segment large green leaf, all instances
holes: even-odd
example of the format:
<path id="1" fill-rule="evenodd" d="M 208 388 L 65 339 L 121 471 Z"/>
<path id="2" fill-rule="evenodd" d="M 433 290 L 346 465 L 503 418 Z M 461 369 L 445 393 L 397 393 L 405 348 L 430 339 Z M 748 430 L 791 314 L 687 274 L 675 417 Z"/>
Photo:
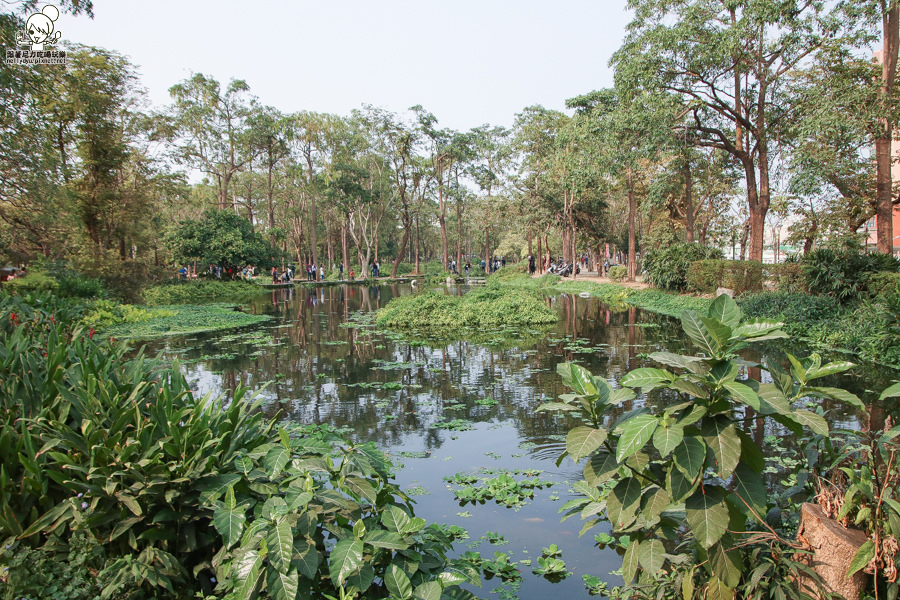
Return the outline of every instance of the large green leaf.
<path id="1" fill-rule="evenodd" d="M 631 583 L 637 573 L 639 564 L 639 553 L 641 542 L 636 539 L 632 539 L 623 557 L 622 575 L 626 585 Z"/>
<path id="2" fill-rule="evenodd" d="M 765 518 L 768 499 L 768 492 L 759 474 L 741 461 L 736 467 L 732 481 L 734 491 L 744 503 L 742 507 L 744 513 L 758 521 Z"/>
<path id="3" fill-rule="evenodd" d="M 684 435 L 684 428 L 677 425 L 673 425 L 667 427 L 663 426 L 659 427 L 655 432 L 653 436 L 653 444 L 657 449 L 663 458 L 667 456 L 682 442 Z"/>
<path id="4" fill-rule="evenodd" d="M 684 310 L 681 315 L 682 328 L 695 344 L 697 346 L 710 357 L 716 356 L 719 349 L 719 345 L 715 337 L 706 327 L 697 313 L 689 310 Z"/>
<path id="5" fill-rule="evenodd" d="M 360 569 L 357 572 L 350 575 L 347 580 L 348 585 L 355 587 L 362 592 L 365 592 L 371 586 L 374 581 L 375 575 L 374 567 L 368 563 L 364 563 Z"/>
<path id="6" fill-rule="evenodd" d="M 711 304 L 707 313 L 709 317 L 714 318 L 730 328 L 737 326 L 740 322 L 742 314 L 737 304 L 731 297 L 726 294 L 720 294 Z"/>
<path id="7" fill-rule="evenodd" d="M 563 378 L 563 383 L 577 394 L 584 396 L 591 396 L 598 395 L 599 392 L 594 382 L 594 377 L 583 367 L 574 363 L 562 363 L 557 366 L 557 373 Z"/>
<path id="8" fill-rule="evenodd" d="M 422 583 L 415 588 L 413 596 L 420 600 L 440 600 L 442 589 L 440 583 L 437 581 L 428 581 L 423 583 Z"/>
<path id="9" fill-rule="evenodd" d="M 714 575 L 728 587 L 733 589 L 739 584 L 742 572 L 742 562 L 738 551 L 727 551 L 722 543 L 718 541 L 709 551 L 710 562 Z"/>
<path id="10" fill-rule="evenodd" d="M 718 578 L 716 576 L 712 576 L 709 580 L 707 586 L 707 591 L 706 600 L 734 600 L 734 590 L 728 586 Z"/>
<path id="11" fill-rule="evenodd" d="M 732 334 L 735 339 L 741 338 L 753 341 L 762 341 L 761 338 L 770 339 L 789 337 L 780 330 L 784 323 L 767 320 L 754 319 L 745 322 L 739 325 L 734 329 Z"/>
<path id="12" fill-rule="evenodd" d="M 680 355 L 667 352 L 655 352 L 650 354 L 650 358 L 665 365 L 678 368 L 682 368 L 696 374 L 700 375 L 705 374 L 708 370 L 707 365 L 703 362 L 704 358 L 690 356 Z"/>
<path id="13" fill-rule="evenodd" d="M 666 487 L 671 497 L 672 502 L 680 502 L 692 494 L 699 485 L 702 479 L 698 474 L 692 478 L 687 478 L 680 469 L 676 468 L 668 470 L 666 481 Z"/>
<path id="14" fill-rule="evenodd" d="M 577 462 L 582 458 L 589 455 L 600 447 L 607 438 L 607 432 L 603 429 L 597 429 L 585 426 L 580 426 L 570 430 L 566 437 L 566 448 L 572 458 Z"/>
<path id="15" fill-rule="evenodd" d="M 645 571 L 654 574 L 660 571 L 665 562 L 665 549 L 663 543 L 657 539 L 643 541 L 639 546 L 638 557 L 639 562 Z"/>
<path id="16" fill-rule="evenodd" d="M 260 589 L 266 573 L 265 569 L 261 567 L 252 572 L 248 578 L 242 581 L 235 591 L 234 596 L 235 600 L 253 600 L 259 596 Z"/>
<path id="17" fill-rule="evenodd" d="M 213 498 L 225 493 L 228 488 L 242 479 L 242 475 L 235 473 L 219 475 L 205 479 L 201 482 L 200 486 L 203 491 L 204 497 Z"/>
<path id="18" fill-rule="evenodd" d="M 383 530 L 375 530 L 367 533 L 363 540 L 365 543 L 375 547 L 396 550 L 406 550 L 410 545 L 400 534 Z"/>
<path id="19" fill-rule="evenodd" d="M 849 564 L 847 576 L 850 577 L 860 570 L 866 567 L 875 555 L 875 546 L 872 540 L 866 540 L 860 547 Z"/>
<path id="20" fill-rule="evenodd" d="M 646 414 L 640 414 L 626 422 L 622 428 L 622 432 L 616 448 L 616 457 L 617 461 L 622 462 L 628 457 L 642 449 L 646 443 L 650 440 L 659 423 L 658 419 L 654 415 Z"/>
<path id="21" fill-rule="evenodd" d="M 709 548 L 714 544 L 725 534 L 729 521 L 728 510 L 724 500 L 724 496 L 721 489 L 715 486 L 702 486 L 685 501 L 686 519 L 698 543 L 704 548 Z"/>
<path id="22" fill-rule="evenodd" d="M 291 566 L 293 547 L 293 534 L 290 526 L 283 518 L 273 526 L 269 527 L 266 541 L 267 541 L 269 561 L 275 569 L 282 573 L 287 573 Z"/>
<path id="23" fill-rule="evenodd" d="M 705 443 L 701 440 L 692 436 L 686 436 L 683 440 L 675 449 L 674 454 L 674 463 L 677 469 L 681 471 L 691 482 L 695 481 L 702 472 L 706 457 L 707 449 Z"/>
<path id="24" fill-rule="evenodd" d="M 373 485 L 368 480 L 357 477 L 347 477 L 345 480 L 345 485 L 347 489 L 354 493 L 362 499 L 367 501 L 372 504 L 375 504 L 377 499 L 377 493 Z"/>
<path id="25" fill-rule="evenodd" d="M 662 512 L 666 510 L 671 504 L 671 498 L 669 494 L 665 489 L 655 486 L 644 493 L 642 497 L 640 510 L 638 514 L 640 522 L 643 522 L 645 527 L 657 522 Z"/>
<path id="26" fill-rule="evenodd" d="M 619 482 L 608 496 L 607 503 L 607 514 L 614 529 L 618 530 L 625 528 L 633 522 L 640 506 L 642 487 L 640 481 L 637 477 L 629 477 Z"/>
<path id="27" fill-rule="evenodd" d="M 535 411 L 545 411 L 558 410 L 571 412 L 581 410 L 578 406 L 561 402 L 547 402 L 540 405 Z"/>
<path id="28" fill-rule="evenodd" d="M 308 579 L 315 579 L 321 558 L 314 542 L 304 539 L 299 539 L 294 541 L 294 554 L 292 563 L 299 573 Z"/>
<path id="29" fill-rule="evenodd" d="M 790 404 L 781 390 L 773 384 L 761 384 L 758 388 L 758 394 L 760 397 L 760 412 L 764 415 L 781 415 L 790 416 L 792 410 Z"/>
<path id="30" fill-rule="evenodd" d="M 590 460 L 585 464 L 584 471 L 584 479 L 592 486 L 596 486 L 610 479 L 618 470 L 619 464 L 612 453 L 601 451 L 591 456 Z"/>
<path id="31" fill-rule="evenodd" d="M 352 573 L 358 569 L 362 562 L 364 546 L 363 541 L 355 540 L 345 539 L 337 542 L 330 555 L 329 573 L 334 585 L 340 587 L 348 575 Z"/>
<path id="32" fill-rule="evenodd" d="M 725 479 L 729 477 L 740 460 L 741 448 L 740 438 L 734 425 L 729 419 L 720 418 L 706 424 L 703 429 L 703 439 L 712 450 L 716 462 L 716 466 L 719 476 Z"/>
<path id="33" fill-rule="evenodd" d="M 878 400 L 883 400 L 889 398 L 900 397 L 900 382 L 899 382 L 892 385 L 883 391 L 880 396 Z"/>
<path id="34" fill-rule="evenodd" d="M 274 478 L 279 475 L 290 460 L 290 450 L 280 445 L 273 448 L 267 453 L 263 462 L 266 472 L 269 478 Z"/>
<path id="35" fill-rule="evenodd" d="M 610 393 L 608 403 L 611 405 L 617 405 L 634 398 L 635 394 L 633 390 L 626 388 L 617 388 Z"/>
<path id="36" fill-rule="evenodd" d="M 246 519 L 244 507 L 227 508 L 223 506 L 215 510 L 213 514 L 213 522 L 218 532 L 222 535 L 225 546 L 229 548 L 239 541 Z"/>
<path id="37" fill-rule="evenodd" d="M 836 362 L 831 362 L 825 365 L 819 367 L 807 373 L 808 380 L 815 379 L 847 371 L 857 365 L 853 363 L 845 361 L 838 361 Z"/>
<path id="38" fill-rule="evenodd" d="M 718 348 L 721 349 L 726 347 L 732 335 L 732 329 L 718 320 L 718 319 L 699 316 L 700 321 L 705 325 L 706 330 L 714 339 Z"/>
<path id="39" fill-rule="evenodd" d="M 825 436 L 828 436 L 829 430 L 827 422 L 822 416 L 807 410 L 794 410 L 791 416 L 793 420 L 802 425 L 807 427 L 815 433 Z"/>
<path id="40" fill-rule="evenodd" d="M 267 572 L 266 583 L 269 597 L 279 600 L 295 600 L 299 586 L 299 576 L 296 570 L 292 569 L 285 573 L 278 570 L 270 568 Z"/>
<path id="41" fill-rule="evenodd" d="M 734 381 L 722 383 L 722 387 L 726 389 L 740 402 L 758 411 L 760 410 L 760 397 L 754 390 L 740 382 Z"/>
<path id="42" fill-rule="evenodd" d="M 667 384 L 673 380 L 674 376 L 666 371 L 661 369 L 649 368 L 639 368 L 631 371 L 620 380 L 620 384 L 632 388 L 652 388 Z"/>
<path id="43" fill-rule="evenodd" d="M 404 600 L 412 596 L 412 585 L 406 573 L 396 564 L 391 563 L 387 568 L 384 578 L 385 584 L 392 595 L 396 597 Z"/>
<path id="44" fill-rule="evenodd" d="M 410 517 L 404 510 L 397 506 L 391 504 L 382 514 L 381 520 L 383 525 L 390 531 L 400 534 L 403 534 L 405 528 L 410 521 Z"/>
<path id="45" fill-rule="evenodd" d="M 865 409 L 865 404 L 854 394 L 848 391 L 839 388 L 825 387 L 806 387 L 803 391 L 812 396 L 822 397 L 842 402 L 859 409 Z"/>

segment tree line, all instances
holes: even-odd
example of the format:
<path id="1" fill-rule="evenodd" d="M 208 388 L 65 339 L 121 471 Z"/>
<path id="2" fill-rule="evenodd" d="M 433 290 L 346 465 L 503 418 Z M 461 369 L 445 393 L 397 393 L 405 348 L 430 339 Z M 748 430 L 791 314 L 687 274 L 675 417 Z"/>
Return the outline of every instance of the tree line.
<path id="1" fill-rule="evenodd" d="M 0 107 L 0 252 L 16 263 L 40 256 L 115 269 L 117 264 L 165 265 L 203 254 L 183 243 L 184 233 L 212 209 L 244 217 L 268 259 L 330 265 L 392 260 L 392 275 L 402 261 L 440 260 L 445 267 L 477 257 L 538 255 L 544 265 L 556 254 L 570 260 L 584 253 L 622 252 L 634 278 L 639 249 L 678 240 L 722 247 L 741 245 L 741 258 L 762 260 L 765 226 L 795 216 L 789 239 L 807 250 L 821 244 L 860 244 L 859 227 L 875 216 L 880 252 L 892 252 L 891 212 L 898 203 L 890 173 L 890 144 L 896 119 L 897 3 L 886 0 L 827 3 L 803 1 L 631 0 L 633 18 L 622 46 L 612 57 L 616 85 L 567 100 L 567 113 L 530 105 L 517 114 L 512 128 L 485 125 L 462 131 L 439 127 L 438 118 L 419 105 L 402 114 L 367 105 L 342 116 L 304 111 L 285 113 L 262 102 L 242 79 L 224 83 L 199 73 L 171 86 L 168 106 L 150 107 L 131 61 L 115 51 L 83 46 L 68 48 L 68 66 L 0 66 L 7 88 Z M 0 19 L 7 40 L 23 27 L 24 6 Z M 90 13 L 91 3 L 65 2 L 62 10 Z M 870 48 L 881 41 L 880 61 L 873 61 Z"/>

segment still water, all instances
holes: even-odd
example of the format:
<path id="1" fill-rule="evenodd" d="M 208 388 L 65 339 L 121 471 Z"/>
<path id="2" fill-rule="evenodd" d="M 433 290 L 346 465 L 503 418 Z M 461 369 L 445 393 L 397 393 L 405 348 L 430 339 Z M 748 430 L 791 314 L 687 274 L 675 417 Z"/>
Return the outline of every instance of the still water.
<path id="1" fill-rule="evenodd" d="M 416 501 L 416 514 L 430 521 L 458 525 L 468 530 L 469 539 L 457 543 L 458 552 L 478 551 L 487 558 L 504 551 L 525 577 L 520 586 L 501 583 L 496 577 L 474 591 L 481 597 L 535 600 L 551 597 L 588 598 L 581 576 L 591 574 L 618 585 L 622 579 L 609 573 L 622 565 L 614 550 L 598 548 L 593 537 L 609 529 L 600 525 L 579 537 L 582 523 L 577 515 L 561 523 L 559 509 L 574 496 L 570 485 L 581 478 L 581 468 L 568 458 L 556 466 L 568 429 L 577 423 L 562 415 L 535 411 L 540 404 L 565 392 L 555 368 L 561 362 L 574 361 L 613 382 L 640 366 L 652 366 L 646 355 L 654 351 L 691 352 L 677 320 L 632 308 L 612 309 L 596 300 L 561 294 L 546 299 L 561 314 L 557 325 L 548 329 L 517 329 L 466 333 L 454 341 L 412 336 L 409 340 L 373 326 L 372 313 L 398 295 L 413 293 L 409 284 L 278 290 L 261 295 L 250 307 L 253 312 L 275 317 L 255 327 L 165 340 L 150 347 L 180 361 L 190 382 L 200 392 L 228 393 L 238 385 L 261 391 L 267 414 L 302 423 L 327 424 L 342 429 L 352 440 L 374 442 L 398 463 L 396 483 Z M 551 483 L 513 509 L 492 501 L 461 505 L 453 493 L 464 486 L 446 480 L 458 474 L 495 479 L 501 471 L 520 481 L 529 476 Z M 571 575 L 556 584 L 532 573 L 542 549 L 556 543 Z M 841 414 L 831 421 L 839 427 L 859 427 L 854 414 Z M 766 430 L 760 422 L 753 434 L 762 445 L 777 431 Z M 463 294 L 465 287 L 450 287 L 445 293 Z"/>

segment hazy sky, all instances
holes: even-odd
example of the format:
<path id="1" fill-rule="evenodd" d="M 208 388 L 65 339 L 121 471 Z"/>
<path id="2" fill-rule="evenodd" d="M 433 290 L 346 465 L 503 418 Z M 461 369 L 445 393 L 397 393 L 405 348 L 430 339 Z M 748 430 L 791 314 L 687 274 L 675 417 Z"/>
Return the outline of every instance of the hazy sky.
<path id="1" fill-rule="evenodd" d="M 155 106 L 169 102 L 168 88 L 195 72 L 214 77 L 224 84 L 232 78 L 247 80 L 252 92 L 264 103 L 285 112 L 308 110 L 344 115 L 366 103 L 399 113 L 418 103 L 437 117 L 440 126 L 463 130 L 483 124 L 511 126 L 515 113 L 534 103 L 562 110 L 566 98 L 613 84 L 608 62 L 613 52 L 621 45 L 630 16 L 623 0 L 419 0 L 318 0 L 237 2 L 229 0 L 94 0 L 95 19 L 62 14 L 56 24 L 63 40 L 112 49 L 132 58 Z"/>

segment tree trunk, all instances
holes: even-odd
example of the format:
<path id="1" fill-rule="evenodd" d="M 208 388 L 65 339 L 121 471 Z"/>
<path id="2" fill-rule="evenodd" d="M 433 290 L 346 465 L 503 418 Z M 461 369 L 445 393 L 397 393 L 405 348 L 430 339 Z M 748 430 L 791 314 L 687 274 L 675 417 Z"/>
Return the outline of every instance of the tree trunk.
<path id="1" fill-rule="evenodd" d="M 693 243 L 694 239 L 695 215 L 693 206 L 692 189 L 692 173 L 689 159 L 686 159 L 684 165 L 685 188 L 684 194 L 686 225 L 686 243 Z"/>
<path id="2" fill-rule="evenodd" d="M 309 225 L 310 232 L 309 236 L 310 244 L 310 249 L 312 264 L 318 264 L 317 249 L 317 210 L 316 203 L 314 198 L 310 198 L 309 209 L 310 224 Z"/>
<path id="3" fill-rule="evenodd" d="M 884 116 L 881 120 L 879 134 L 875 141 L 876 149 L 876 215 L 877 251 L 886 254 L 893 254 L 893 215 L 892 192 L 891 153 L 893 121 L 890 114 L 892 109 L 891 94 L 894 84 L 900 44 L 900 30 L 898 30 L 898 5 L 892 2 L 890 7 L 882 12 L 883 30 L 882 77 L 880 92 L 882 109 Z"/>
<path id="4" fill-rule="evenodd" d="M 347 223 L 346 219 L 342 219 L 341 228 L 342 259 L 345 273 L 349 273 L 351 269 L 349 262 L 349 258 L 347 234 Z"/>
<path id="5" fill-rule="evenodd" d="M 635 226 L 636 200 L 634 190 L 632 167 L 630 165 L 626 167 L 626 184 L 628 200 L 628 246 L 627 269 L 627 277 L 628 281 L 635 281 L 636 272 L 636 264 L 635 257 L 636 249 Z"/>
<path id="6" fill-rule="evenodd" d="M 746 218 L 742 228 L 741 243 L 741 249 L 740 260 L 745 260 L 747 247 L 747 243 L 749 235 L 750 227 L 750 219 Z"/>
<path id="7" fill-rule="evenodd" d="M 416 222 L 416 230 L 415 251 L 415 255 L 414 272 L 418 275 L 420 272 L 419 268 L 420 260 L 420 244 L 421 240 L 420 235 L 419 219 L 419 215 L 417 213 L 415 218 Z"/>
<path id="8" fill-rule="evenodd" d="M 392 266 L 391 277 L 392 279 L 396 278 L 399 265 L 403 258 L 406 251 L 407 244 L 409 240 L 409 230 L 410 228 L 408 223 L 404 223 L 404 231 L 398 251 L 397 255 Z"/>
<path id="9" fill-rule="evenodd" d="M 538 274 L 543 274 L 543 261 L 542 244 L 542 240 L 540 235 L 538 235 L 537 244 L 538 244 L 537 253 L 537 261 L 536 259 L 537 264 Z"/>

